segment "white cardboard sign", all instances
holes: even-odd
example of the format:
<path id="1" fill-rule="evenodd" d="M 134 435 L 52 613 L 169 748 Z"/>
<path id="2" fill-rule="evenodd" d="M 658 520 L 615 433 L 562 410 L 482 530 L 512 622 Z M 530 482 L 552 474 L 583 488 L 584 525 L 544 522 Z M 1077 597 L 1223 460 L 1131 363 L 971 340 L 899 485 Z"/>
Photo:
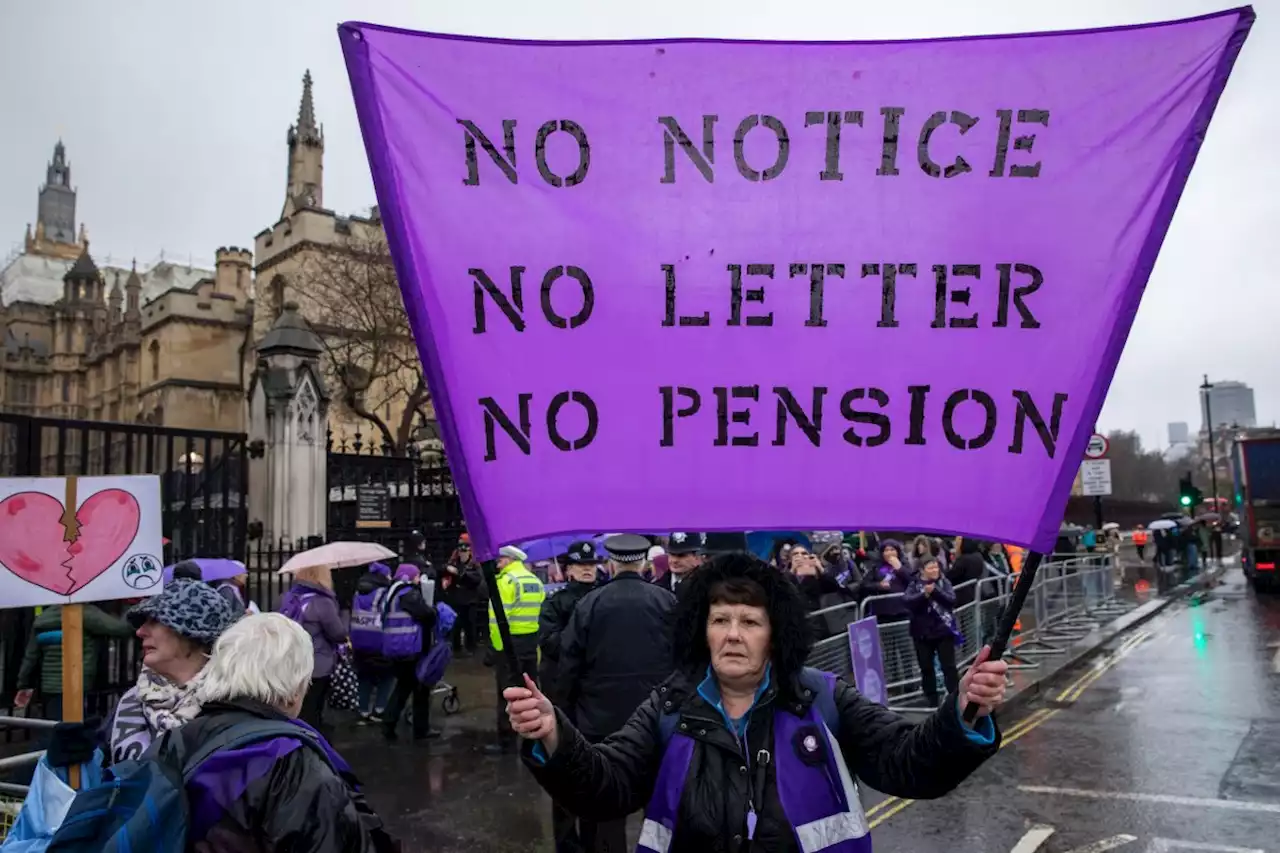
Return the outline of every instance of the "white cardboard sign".
<path id="1" fill-rule="evenodd" d="M 155 474 L 130 476 L 19 478 L 0 478 L 0 608 L 77 603 L 146 597 L 162 590 L 162 522 L 159 479 Z"/>

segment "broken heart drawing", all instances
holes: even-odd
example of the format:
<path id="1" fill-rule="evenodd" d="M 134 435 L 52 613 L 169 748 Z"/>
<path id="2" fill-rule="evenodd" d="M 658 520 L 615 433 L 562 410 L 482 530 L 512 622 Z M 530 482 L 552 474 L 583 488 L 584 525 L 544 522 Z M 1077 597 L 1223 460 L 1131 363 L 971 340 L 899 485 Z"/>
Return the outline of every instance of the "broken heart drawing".
<path id="1" fill-rule="evenodd" d="M 15 575 L 52 593 L 68 596 L 83 588 L 102 574 L 123 556 L 137 535 L 141 521 L 139 501 L 128 491 L 114 487 L 98 491 L 77 505 L 75 494 L 75 478 L 67 478 L 67 500 L 63 501 L 43 492 L 29 491 L 12 494 L 0 502 L 0 565 Z"/>

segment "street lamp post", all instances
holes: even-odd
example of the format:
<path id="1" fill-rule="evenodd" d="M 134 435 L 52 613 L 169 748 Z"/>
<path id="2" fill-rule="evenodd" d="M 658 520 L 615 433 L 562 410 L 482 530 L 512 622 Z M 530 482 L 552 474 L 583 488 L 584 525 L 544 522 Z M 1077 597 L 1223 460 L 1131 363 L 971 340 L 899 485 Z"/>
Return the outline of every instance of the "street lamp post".
<path id="1" fill-rule="evenodd" d="M 1205 418 L 1207 426 L 1210 461 L 1211 487 L 1214 500 L 1213 510 L 1217 512 L 1219 508 L 1218 503 L 1218 492 L 1216 476 L 1216 466 L 1213 424 L 1211 409 L 1210 391 L 1214 387 L 1208 380 L 1207 374 L 1205 374 L 1200 388 L 1204 396 Z"/>

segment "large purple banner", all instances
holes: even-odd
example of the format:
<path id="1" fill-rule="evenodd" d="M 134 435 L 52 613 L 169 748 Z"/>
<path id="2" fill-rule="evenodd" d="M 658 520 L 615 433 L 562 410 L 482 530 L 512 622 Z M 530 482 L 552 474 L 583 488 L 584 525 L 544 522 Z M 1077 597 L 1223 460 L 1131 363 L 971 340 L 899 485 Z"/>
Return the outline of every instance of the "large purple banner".
<path id="1" fill-rule="evenodd" d="M 650 42 L 548 43 L 468 39 L 346 23 L 340 31 L 381 210 L 473 541 L 482 556 L 505 543 L 579 530 L 908 529 L 974 535 L 1048 550 L 1053 544 L 1069 489 L 1182 189 L 1254 14 L 1248 8 L 1177 22 L 1107 30 L 889 43 Z"/>

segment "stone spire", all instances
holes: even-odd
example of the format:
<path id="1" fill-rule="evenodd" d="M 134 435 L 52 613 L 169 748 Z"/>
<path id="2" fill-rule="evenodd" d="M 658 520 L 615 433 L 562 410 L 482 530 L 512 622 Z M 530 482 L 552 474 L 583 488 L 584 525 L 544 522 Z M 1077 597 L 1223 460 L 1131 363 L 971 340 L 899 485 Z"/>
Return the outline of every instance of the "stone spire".
<path id="1" fill-rule="evenodd" d="M 126 300 L 125 319 L 134 319 L 140 316 L 140 297 L 142 286 L 141 278 L 137 272 L 135 259 L 125 285 Z"/>
<path id="2" fill-rule="evenodd" d="M 119 271 L 115 271 L 113 277 L 113 284 L 108 297 L 109 313 L 110 320 L 113 325 L 120 321 L 122 312 L 123 294 L 120 275 Z"/>
<path id="3" fill-rule="evenodd" d="M 297 123 L 289 128 L 287 139 L 289 154 L 286 196 L 282 218 L 304 209 L 323 209 L 323 129 L 316 121 L 312 89 L 312 80 L 309 70 L 304 74 L 302 95 L 299 107 Z"/>
<path id="4" fill-rule="evenodd" d="M 55 243 L 72 244 L 76 243 L 75 222 L 76 193 L 71 183 L 71 170 L 63 143 L 60 138 L 55 146 L 52 158 L 47 165 L 45 184 L 40 187 L 37 218 L 37 237 L 42 236 Z"/>
<path id="5" fill-rule="evenodd" d="M 297 122 L 291 129 L 289 143 L 293 144 L 295 140 L 305 145 L 323 145 L 323 139 L 322 132 L 316 122 L 312 89 L 312 78 L 308 69 L 304 74 L 303 83 L 303 89 L 299 109 Z"/>

